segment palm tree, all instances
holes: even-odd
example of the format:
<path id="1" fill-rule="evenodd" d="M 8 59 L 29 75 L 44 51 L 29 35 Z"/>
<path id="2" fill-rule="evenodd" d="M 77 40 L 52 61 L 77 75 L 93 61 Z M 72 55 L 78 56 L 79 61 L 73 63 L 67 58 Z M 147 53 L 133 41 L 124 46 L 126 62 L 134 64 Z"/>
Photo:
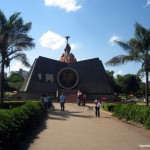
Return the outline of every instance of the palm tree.
<path id="1" fill-rule="evenodd" d="M 148 94 L 148 75 L 150 68 L 150 29 L 147 29 L 145 28 L 140 24 L 136 22 L 135 25 L 135 29 L 134 38 L 132 38 L 128 41 L 126 42 L 118 40 L 114 41 L 120 46 L 121 46 L 126 53 L 126 55 L 121 55 L 114 57 L 108 61 L 107 60 L 106 65 L 117 66 L 117 65 L 126 64 L 124 63 L 135 61 L 133 62 L 138 62 L 142 63 L 142 64 L 141 68 L 139 72 L 140 72 L 143 70 L 146 74 L 146 103 L 147 107 L 149 105 Z"/>
<path id="2" fill-rule="evenodd" d="M 22 18 L 20 17 L 20 13 L 18 12 L 13 14 L 7 19 L 3 12 L 0 9 L 0 55 L 1 73 L 1 102 L 3 105 L 4 91 L 4 69 L 5 65 L 7 68 L 10 64 L 11 60 L 15 59 L 19 60 L 23 64 L 28 67 L 30 66 L 26 54 L 22 52 L 25 50 L 27 50 L 33 48 L 34 48 L 35 44 L 33 42 L 33 38 L 28 35 L 29 30 L 30 31 L 32 24 L 31 22 L 25 23 L 24 22 Z"/>

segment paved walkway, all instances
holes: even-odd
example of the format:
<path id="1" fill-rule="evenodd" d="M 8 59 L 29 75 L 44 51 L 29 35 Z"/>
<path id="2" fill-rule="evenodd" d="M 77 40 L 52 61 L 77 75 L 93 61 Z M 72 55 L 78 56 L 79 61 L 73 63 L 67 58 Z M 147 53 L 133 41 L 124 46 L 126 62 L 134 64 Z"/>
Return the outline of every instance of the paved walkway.
<path id="1" fill-rule="evenodd" d="M 45 123 L 45 124 L 40 131 L 28 146 L 27 150 L 99 150 L 97 149 L 106 150 L 140 150 L 142 145 L 144 147 L 141 149 L 150 149 L 150 130 L 144 130 L 143 128 L 139 128 L 121 121 L 116 118 L 112 117 L 111 114 L 103 111 L 101 111 L 101 118 L 96 118 L 94 114 L 94 110 L 86 110 L 85 111 L 86 107 L 80 107 L 75 104 L 69 104 L 71 103 L 66 104 L 66 111 L 60 111 L 60 107 L 58 103 L 55 103 L 56 110 L 49 113 L 48 118 Z"/>

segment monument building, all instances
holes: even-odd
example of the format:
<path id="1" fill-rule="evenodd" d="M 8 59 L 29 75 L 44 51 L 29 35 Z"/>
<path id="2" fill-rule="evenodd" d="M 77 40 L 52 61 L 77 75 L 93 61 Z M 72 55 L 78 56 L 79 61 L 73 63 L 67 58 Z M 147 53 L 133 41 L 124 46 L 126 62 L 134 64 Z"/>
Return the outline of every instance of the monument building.
<path id="1" fill-rule="evenodd" d="M 66 101 L 69 102 L 76 102 L 77 100 L 77 91 L 79 90 L 83 92 L 86 96 L 88 100 L 92 100 L 96 98 L 97 97 L 102 98 L 104 97 L 109 100 L 114 100 L 115 96 L 114 92 L 111 85 L 108 80 L 107 77 L 102 61 L 97 58 L 90 59 L 79 61 L 75 58 L 74 54 L 71 53 L 71 48 L 68 42 L 69 36 L 67 36 L 66 39 L 67 41 L 66 46 L 62 55 L 59 60 L 56 60 L 39 56 L 39 58 L 35 59 L 35 60 L 25 81 L 20 91 L 22 99 L 39 99 L 42 94 L 44 94 L 53 93 L 57 98 L 62 91 L 66 96 Z"/>

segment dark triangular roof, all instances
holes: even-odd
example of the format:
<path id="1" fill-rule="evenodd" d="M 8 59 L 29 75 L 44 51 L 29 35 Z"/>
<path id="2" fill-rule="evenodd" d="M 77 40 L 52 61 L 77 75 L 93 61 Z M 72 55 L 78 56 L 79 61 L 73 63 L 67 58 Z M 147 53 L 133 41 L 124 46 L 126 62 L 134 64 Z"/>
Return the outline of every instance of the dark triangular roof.
<path id="1" fill-rule="evenodd" d="M 96 58 L 85 60 L 72 63 L 66 63 L 51 59 L 43 57 L 40 56 L 40 57 L 35 60 L 30 70 L 29 74 L 22 87 L 20 90 L 20 91 L 29 92 L 50 92 L 50 90 L 55 91 L 60 88 L 58 83 L 57 82 L 57 76 L 60 70 L 66 67 L 68 67 L 72 68 L 76 70 L 79 76 L 79 82 L 75 88 L 78 89 L 80 89 L 86 92 L 87 93 L 95 93 L 112 94 L 113 92 L 112 88 L 107 79 L 107 76 L 101 60 L 98 59 L 100 58 Z M 44 77 L 45 79 L 45 74 L 53 74 L 54 76 L 54 82 L 52 83 L 46 83 Z M 38 79 L 38 75 L 39 73 L 42 74 L 42 79 L 44 80 L 40 81 Z"/>

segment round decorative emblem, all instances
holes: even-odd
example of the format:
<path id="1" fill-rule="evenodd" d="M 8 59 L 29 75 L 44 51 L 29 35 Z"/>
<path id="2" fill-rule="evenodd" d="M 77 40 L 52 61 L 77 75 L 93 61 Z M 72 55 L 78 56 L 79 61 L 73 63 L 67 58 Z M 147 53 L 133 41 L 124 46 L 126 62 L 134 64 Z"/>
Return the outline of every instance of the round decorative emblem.
<path id="1" fill-rule="evenodd" d="M 57 76 L 57 80 L 60 86 L 65 89 L 72 89 L 73 88 L 78 84 L 79 78 L 78 74 L 75 69 L 67 67 L 68 68 L 62 68 L 64 69 L 60 70 Z"/>

